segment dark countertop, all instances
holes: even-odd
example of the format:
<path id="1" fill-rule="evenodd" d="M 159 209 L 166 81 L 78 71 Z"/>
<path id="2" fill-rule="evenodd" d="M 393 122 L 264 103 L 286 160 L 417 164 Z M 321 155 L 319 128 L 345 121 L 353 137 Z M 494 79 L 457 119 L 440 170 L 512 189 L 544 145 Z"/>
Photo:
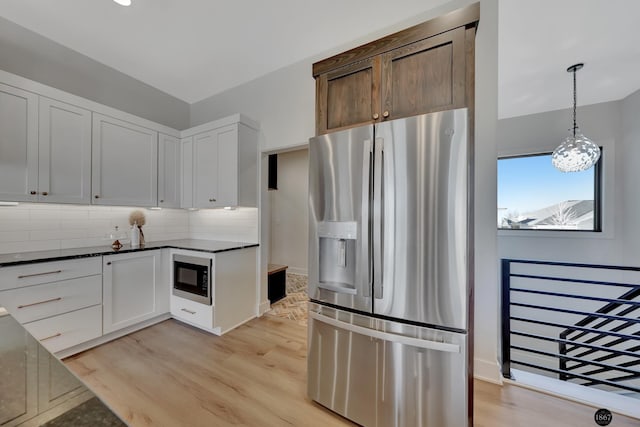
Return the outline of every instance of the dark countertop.
<path id="1" fill-rule="evenodd" d="M 63 426 L 86 427 L 104 426 L 109 427 L 126 427 L 125 423 L 119 418 L 98 398 L 90 391 L 58 360 L 54 357 L 29 334 L 30 333 L 0 306 L 0 330 L 2 338 L 0 342 L 0 398 L 0 423 L 8 415 L 14 412 L 19 413 L 25 398 L 25 391 L 37 392 L 34 388 L 44 387 L 44 383 L 39 380 L 28 379 L 39 375 L 38 366 L 49 356 L 52 364 L 57 364 L 55 370 L 58 383 L 77 384 L 77 388 L 70 392 L 74 396 L 40 413 L 35 410 L 22 421 L 31 425 L 54 427 Z"/>
<path id="2" fill-rule="evenodd" d="M 128 245 L 123 246 L 120 250 L 116 251 L 111 248 L 110 245 L 91 247 L 86 247 L 66 249 L 18 253 L 0 254 L 0 267 L 5 267 L 24 264 L 82 258 L 148 250 L 172 248 L 214 253 L 260 246 L 256 243 L 236 242 L 190 239 L 184 239 L 182 240 L 172 240 L 151 242 L 147 242 L 144 247 L 136 248 L 132 248 Z"/>

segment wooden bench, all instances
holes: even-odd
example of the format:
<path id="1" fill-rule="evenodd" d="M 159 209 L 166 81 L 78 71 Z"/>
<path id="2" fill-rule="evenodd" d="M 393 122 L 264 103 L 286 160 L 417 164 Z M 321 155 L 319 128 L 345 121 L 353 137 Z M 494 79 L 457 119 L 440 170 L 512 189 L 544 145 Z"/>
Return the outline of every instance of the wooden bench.
<path id="1" fill-rule="evenodd" d="M 287 265 L 268 264 L 268 298 L 272 304 L 286 296 L 286 271 L 288 267 Z"/>

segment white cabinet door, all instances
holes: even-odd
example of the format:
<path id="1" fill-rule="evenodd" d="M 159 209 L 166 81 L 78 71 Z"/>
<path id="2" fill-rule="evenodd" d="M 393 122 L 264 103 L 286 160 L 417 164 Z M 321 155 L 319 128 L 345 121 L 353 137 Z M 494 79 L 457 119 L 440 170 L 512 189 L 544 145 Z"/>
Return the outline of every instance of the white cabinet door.
<path id="1" fill-rule="evenodd" d="M 180 195 L 181 191 L 181 168 L 182 164 L 181 157 L 181 143 L 177 138 L 163 134 L 159 134 L 158 175 L 158 207 L 176 208 L 180 208 L 181 199 Z"/>
<path id="2" fill-rule="evenodd" d="M 193 145 L 193 155 L 194 191 L 193 203 L 195 208 L 208 208 L 217 207 L 218 187 L 218 176 L 217 172 L 218 164 L 218 135 L 216 131 L 211 131 L 203 134 L 195 135 Z"/>
<path id="3" fill-rule="evenodd" d="M 90 204 L 91 197 L 91 112 L 87 110 L 47 98 L 41 97 L 39 103 L 39 148 L 38 201 L 64 203 L 77 203 Z"/>
<path id="4" fill-rule="evenodd" d="M 37 200 L 38 156 L 38 107 L 38 95 L 9 86 L 0 84 L 0 200 L 11 201 L 33 201 Z"/>
<path id="5" fill-rule="evenodd" d="M 193 146 L 194 208 L 211 208 L 237 205 L 237 159 L 238 125 L 230 125 L 194 136 Z"/>
<path id="6" fill-rule="evenodd" d="M 162 280 L 161 265 L 161 250 L 152 250 L 123 254 L 103 256 L 103 332 L 106 334 L 154 317 L 167 311 L 166 303 L 159 303 L 167 299 L 161 292 L 167 292 Z"/>
<path id="7" fill-rule="evenodd" d="M 107 205 L 140 206 L 157 206 L 157 189 L 158 132 L 137 125 L 98 114 L 93 114 L 92 165 L 92 175 L 93 203 Z"/>
<path id="8" fill-rule="evenodd" d="M 180 208 L 194 208 L 193 195 L 193 181 L 194 183 L 193 174 L 194 176 L 193 167 L 193 137 L 189 137 L 181 140 L 182 173 L 181 196 Z"/>

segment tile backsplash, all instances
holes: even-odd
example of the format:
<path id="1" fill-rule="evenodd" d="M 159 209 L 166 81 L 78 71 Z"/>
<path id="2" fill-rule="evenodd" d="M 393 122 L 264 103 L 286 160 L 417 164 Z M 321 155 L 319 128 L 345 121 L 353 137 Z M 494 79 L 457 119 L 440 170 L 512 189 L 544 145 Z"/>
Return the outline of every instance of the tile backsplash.
<path id="1" fill-rule="evenodd" d="M 76 247 L 109 245 L 112 241 L 106 237 L 116 225 L 122 230 L 129 231 L 128 217 L 132 210 L 141 209 L 146 213 L 146 223 L 143 228 L 146 240 L 151 241 L 192 238 L 258 242 L 258 208 L 243 208 L 231 211 L 217 210 L 189 211 L 178 209 L 150 210 L 145 208 L 21 203 L 17 206 L 0 206 L 0 253 L 9 253 L 69 248 Z"/>
<path id="2" fill-rule="evenodd" d="M 255 243 L 259 242 L 259 208 L 238 208 L 233 210 L 215 209 L 207 209 L 189 212 L 189 226 L 190 238 L 197 239 L 201 239 L 250 242 Z"/>

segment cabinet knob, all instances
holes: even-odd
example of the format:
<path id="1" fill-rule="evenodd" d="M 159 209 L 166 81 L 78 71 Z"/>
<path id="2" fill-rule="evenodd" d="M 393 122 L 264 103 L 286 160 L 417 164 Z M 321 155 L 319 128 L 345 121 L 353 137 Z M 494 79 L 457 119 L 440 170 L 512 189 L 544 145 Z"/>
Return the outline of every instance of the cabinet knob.
<path id="1" fill-rule="evenodd" d="M 163 198 L 161 201 L 160 199 L 160 203 L 164 203 L 164 202 Z"/>
<path id="2" fill-rule="evenodd" d="M 43 192 L 42 193 L 43 196 L 47 196 L 48 194 L 49 193 L 45 191 Z"/>
<path id="3" fill-rule="evenodd" d="M 215 198 L 211 198 L 210 197 L 209 202 L 216 202 L 216 199 Z"/>
<path id="4" fill-rule="evenodd" d="M 99 199 L 101 197 L 98 195 L 94 195 L 95 200 L 96 199 Z"/>
<path id="5" fill-rule="evenodd" d="M 374 113 L 372 117 L 375 121 L 376 120 L 379 119 L 379 115 L 378 113 Z"/>
<path id="6" fill-rule="evenodd" d="M 112 264 L 112 262 L 107 262 L 106 265 L 108 266 Z"/>
<path id="7" fill-rule="evenodd" d="M 389 117 L 390 114 L 389 111 L 384 111 L 383 116 L 385 118 Z"/>
<path id="8" fill-rule="evenodd" d="M 35 191 L 30 191 L 31 196 L 32 195 L 36 195 L 38 193 Z"/>

